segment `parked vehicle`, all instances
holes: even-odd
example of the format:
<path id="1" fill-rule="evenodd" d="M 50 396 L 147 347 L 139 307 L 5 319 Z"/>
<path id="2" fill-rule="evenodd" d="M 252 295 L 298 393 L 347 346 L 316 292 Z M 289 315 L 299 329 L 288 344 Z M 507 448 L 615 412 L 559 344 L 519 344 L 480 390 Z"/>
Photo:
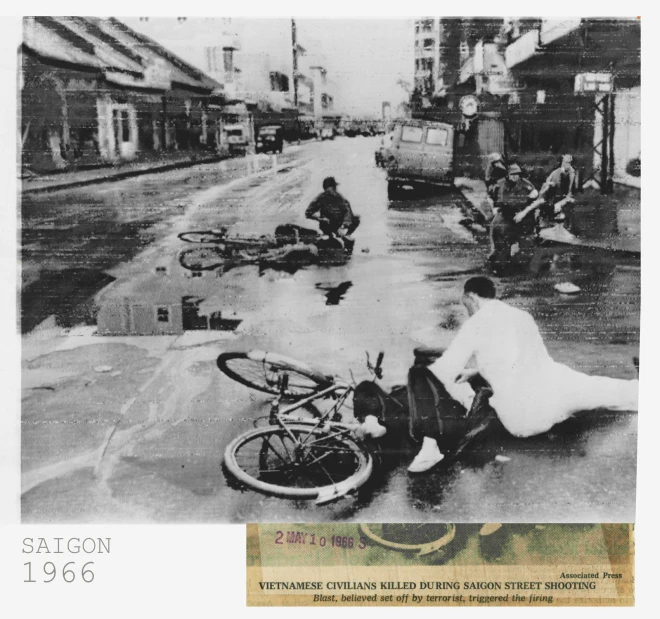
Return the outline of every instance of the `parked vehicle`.
<path id="1" fill-rule="evenodd" d="M 348 137 L 355 137 L 361 133 L 361 129 L 358 121 L 353 120 L 348 123 L 345 130 L 345 135 Z"/>
<path id="2" fill-rule="evenodd" d="M 381 138 L 381 142 L 379 148 L 375 152 L 375 158 L 376 166 L 385 168 L 392 157 L 391 151 L 394 134 L 390 133 Z"/>
<path id="3" fill-rule="evenodd" d="M 452 186 L 454 181 L 454 128 L 449 124 L 432 121 L 412 120 L 398 126 L 394 129 L 390 158 L 386 166 L 388 170 L 388 194 L 392 198 L 397 196 L 402 185 L 421 183 L 442 186 Z"/>
<path id="4" fill-rule="evenodd" d="M 281 153 L 283 149 L 284 133 L 283 127 L 280 125 L 269 125 L 260 127 L 257 138 L 256 147 L 256 152 L 259 153 L 266 152 Z"/>
<path id="5" fill-rule="evenodd" d="M 334 130 L 332 126 L 325 126 L 321 129 L 321 133 L 320 135 L 322 140 L 327 140 L 325 139 L 334 140 L 335 135 Z"/>
<path id="6" fill-rule="evenodd" d="M 227 142 L 230 154 L 244 155 L 247 151 L 248 145 L 248 132 L 246 127 L 241 124 L 225 125 L 225 131 L 227 138 Z"/>

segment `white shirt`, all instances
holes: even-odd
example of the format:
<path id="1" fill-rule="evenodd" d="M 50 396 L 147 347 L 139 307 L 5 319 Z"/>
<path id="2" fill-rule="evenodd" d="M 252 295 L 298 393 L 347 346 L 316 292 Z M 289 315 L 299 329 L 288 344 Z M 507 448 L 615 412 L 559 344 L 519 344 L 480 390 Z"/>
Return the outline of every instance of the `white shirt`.
<path id="1" fill-rule="evenodd" d="M 475 393 L 468 383 L 457 384 L 455 380 L 471 358 L 475 359 L 477 369 L 490 384 L 494 393 L 490 402 L 504 426 L 512 435 L 529 436 L 546 431 L 578 410 L 605 408 L 620 410 L 637 410 L 637 382 L 585 375 L 553 361 L 547 350 L 535 321 L 529 313 L 494 299 L 485 301 L 480 309 L 465 322 L 443 356 L 429 367 L 444 385 L 451 396 L 460 402 L 469 410 Z"/>

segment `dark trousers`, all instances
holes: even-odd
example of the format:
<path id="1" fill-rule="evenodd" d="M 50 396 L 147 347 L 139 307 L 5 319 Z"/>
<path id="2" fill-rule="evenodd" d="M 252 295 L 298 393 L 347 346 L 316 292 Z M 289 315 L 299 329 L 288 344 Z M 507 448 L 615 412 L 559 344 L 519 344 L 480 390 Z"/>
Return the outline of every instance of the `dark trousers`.
<path id="1" fill-rule="evenodd" d="M 487 427 L 489 421 L 497 416 L 494 411 L 488 404 L 486 395 L 491 393 L 487 383 L 480 375 L 469 381 L 476 394 L 473 406 L 469 412 L 458 402 L 451 397 L 444 386 L 428 368 L 422 365 L 415 365 L 409 371 L 408 382 L 410 433 L 412 437 L 419 441 L 424 437 L 435 438 L 442 453 L 451 453 L 459 450 L 478 433 Z"/>
<path id="2" fill-rule="evenodd" d="M 513 245 L 533 235 L 534 231 L 535 221 L 533 215 L 529 214 L 518 225 L 511 218 L 505 217 L 501 213 L 497 213 L 491 224 L 491 253 L 489 260 L 493 268 L 500 271 L 505 270 L 511 262 L 511 250 Z"/>
<path id="3" fill-rule="evenodd" d="M 337 224 L 336 222 L 320 222 L 319 227 L 322 233 L 328 235 L 336 235 L 339 230 L 342 226 L 342 223 Z M 351 222 L 347 229 L 346 234 L 350 235 L 356 230 L 360 223 L 360 217 L 357 215 L 353 215 Z"/>

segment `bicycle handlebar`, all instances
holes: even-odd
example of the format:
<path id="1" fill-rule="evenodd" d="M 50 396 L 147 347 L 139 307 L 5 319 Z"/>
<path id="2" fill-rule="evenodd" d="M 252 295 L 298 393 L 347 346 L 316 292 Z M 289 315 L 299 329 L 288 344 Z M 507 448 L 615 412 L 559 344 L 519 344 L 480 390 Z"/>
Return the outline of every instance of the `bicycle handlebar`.
<path id="1" fill-rule="evenodd" d="M 381 379 L 383 375 L 382 368 L 382 364 L 384 357 L 384 352 L 380 351 L 378 354 L 377 360 L 375 366 L 372 366 L 370 361 L 369 352 L 366 353 L 367 359 L 367 368 L 374 374 L 376 378 Z"/>
<path id="2" fill-rule="evenodd" d="M 382 351 L 378 353 L 378 358 L 376 361 L 376 366 L 374 369 L 374 375 L 375 373 L 378 378 L 383 378 L 383 368 L 381 367 L 383 364 L 383 358 L 385 357 L 385 353 Z"/>

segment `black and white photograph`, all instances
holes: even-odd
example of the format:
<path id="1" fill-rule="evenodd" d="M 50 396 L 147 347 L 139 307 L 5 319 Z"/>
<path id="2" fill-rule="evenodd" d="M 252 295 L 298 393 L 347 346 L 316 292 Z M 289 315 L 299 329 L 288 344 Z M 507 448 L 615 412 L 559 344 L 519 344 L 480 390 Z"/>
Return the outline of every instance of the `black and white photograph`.
<path id="1" fill-rule="evenodd" d="M 23 524 L 256 523 L 263 522 L 634 523 L 636 498 L 641 277 L 641 20 L 637 17 L 416 17 L 404 18 L 216 17 L 38 17 L 23 17 L 17 79 L 19 326 L 21 338 L 20 513 Z"/>

